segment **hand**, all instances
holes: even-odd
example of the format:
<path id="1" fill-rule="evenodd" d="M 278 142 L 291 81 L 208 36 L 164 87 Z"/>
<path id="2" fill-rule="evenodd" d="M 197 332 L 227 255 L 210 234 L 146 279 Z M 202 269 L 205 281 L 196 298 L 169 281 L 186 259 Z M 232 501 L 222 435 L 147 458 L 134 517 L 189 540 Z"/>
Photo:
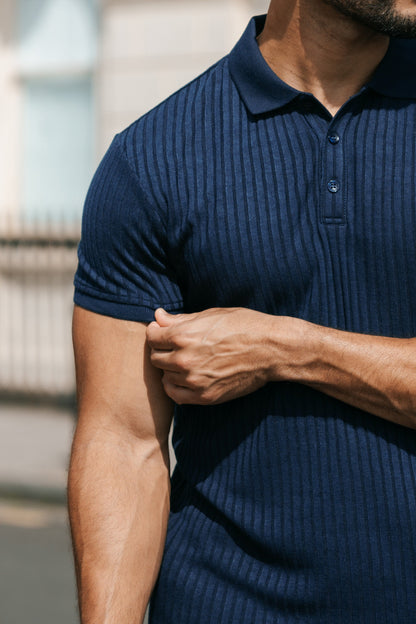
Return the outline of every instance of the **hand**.
<path id="1" fill-rule="evenodd" d="M 415 364 L 416 338 L 404 339 L 365 335 L 324 327 L 297 318 L 270 315 L 243 308 L 214 308 L 199 313 L 171 315 L 160 309 L 156 311 L 155 321 L 147 327 L 146 337 L 151 350 L 151 363 L 163 371 L 163 383 L 166 394 L 178 404 L 213 405 L 249 394 L 270 381 L 290 381 L 304 384 L 360 409 L 390 421 L 416 430 L 416 369 Z M 394 363 L 394 375 L 386 362 Z"/>
<path id="2" fill-rule="evenodd" d="M 172 315 L 161 309 L 156 310 L 155 319 L 147 328 L 147 338 L 151 351 L 151 363 L 163 371 L 163 384 L 166 392 L 177 404 L 218 404 L 253 392 L 271 380 L 274 367 L 273 354 L 271 347 L 271 325 L 278 318 L 248 309 L 240 308 L 214 308 L 199 313 Z"/>

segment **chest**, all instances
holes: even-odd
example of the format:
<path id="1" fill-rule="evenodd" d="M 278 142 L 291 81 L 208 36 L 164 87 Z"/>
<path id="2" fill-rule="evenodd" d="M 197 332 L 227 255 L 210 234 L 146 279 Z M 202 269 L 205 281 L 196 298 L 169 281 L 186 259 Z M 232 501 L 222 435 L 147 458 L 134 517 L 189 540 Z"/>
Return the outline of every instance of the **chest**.
<path id="1" fill-rule="evenodd" d="M 211 145 L 204 145 L 210 157 L 201 153 L 198 158 L 199 170 L 191 179 L 184 166 L 177 188 L 187 189 L 178 200 L 171 224 L 174 253 L 188 310 L 219 306 L 245 306 L 271 313 L 302 316 L 318 322 L 329 322 L 329 316 L 337 316 L 345 301 L 362 297 L 374 303 L 386 297 L 407 297 L 406 306 L 412 306 L 416 283 L 415 267 L 416 259 L 416 127 L 413 109 L 402 111 L 393 125 L 378 109 L 359 116 L 352 114 L 330 124 L 314 117 L 300 116 L 289 123 L 281 118 L 249 124 L 235 123 L 231 129 L 220 128 L 229 140 L 225 141 L 214 131 Z M 349 324 L 338 318 L 338 325 Z"/>

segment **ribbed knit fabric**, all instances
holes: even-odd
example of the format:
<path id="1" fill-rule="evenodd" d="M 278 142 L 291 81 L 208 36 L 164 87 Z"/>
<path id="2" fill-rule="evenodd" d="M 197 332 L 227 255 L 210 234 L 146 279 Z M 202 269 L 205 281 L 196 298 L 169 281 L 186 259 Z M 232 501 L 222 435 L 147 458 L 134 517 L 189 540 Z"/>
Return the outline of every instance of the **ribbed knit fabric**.
<path id="1" fill-rule="evenodd" d="M 123 319 L 151 321 L 156 307 L 189 312 L 216 306 L 244 306 L 272 314 L 298 317 L 326 326 L 356 332 L 397 337 L 416 337 L 416 49 L 414 43 L 394 41 L 370 84 L 346 103 L 334 118 L 310 95 L 297 92 L 280 81 L 263 60 L 255 40 L 265 18 L 255 19 L 231 54 L 116 137 L 95 176 L 86 202 L 74 301 L 89 310 Z M 175 409 L 174 444 L 178 463 L 172 480 L 172 506 L 164 558 L 151 606 L 151 624 L 403 624 L 416 622 L 416 432 L 368 414 L 302 385 L 276 382 L 246 397 L 214 407 L 183 406 Z"/>

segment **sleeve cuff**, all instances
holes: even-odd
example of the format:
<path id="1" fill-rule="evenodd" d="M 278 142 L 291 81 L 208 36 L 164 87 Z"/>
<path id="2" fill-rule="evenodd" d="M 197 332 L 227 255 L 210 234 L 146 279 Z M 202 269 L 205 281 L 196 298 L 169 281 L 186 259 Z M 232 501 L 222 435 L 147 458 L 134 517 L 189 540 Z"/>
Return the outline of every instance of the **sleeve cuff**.
<path id="1" fill-rule="evenodd" d="M 74 294 L 74 303 L 78 306 L 95 313 L 122 320 L 150 323 L 154 320 L 154 313 L 157 308 L 162 307 L 167 311 L 173 313 L 182 311 L 182 307 L 174 304 L 161 304 L 150 306 L 138 303 L 136 304 L 117 302 L 96 298 L 76 290 Z"/>

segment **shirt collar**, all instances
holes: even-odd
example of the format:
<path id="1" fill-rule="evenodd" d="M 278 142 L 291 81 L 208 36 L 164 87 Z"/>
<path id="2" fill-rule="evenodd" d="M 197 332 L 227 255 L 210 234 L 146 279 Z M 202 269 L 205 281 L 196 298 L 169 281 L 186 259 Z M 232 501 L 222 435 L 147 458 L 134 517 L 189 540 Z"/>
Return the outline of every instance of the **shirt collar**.
<path id="1" fill-rule="evenodd" d="M 263 57 L 259 49 L 256 38 L 261 32 L 264 26 L 266 15 L 253 17 L 239 41 L 229 55 L 229 64 L 231 76 L 244 102 L 251 113 L 255 115 L 264 114 L 280 108 L 292 101 L 302 93 L 281 80 L 269 66 Z M 388 50 L 367 86 L 380 94 L 400 98 L 416 98 L 416 40 L 407 40 L 391 39 Z"/>
<path id="2" fill-rule="evenodd" d="M 395 98 L 412 99 L 416 98 L 416 40 L 396 39 L 391 39 L 388 50 L 369 82 L 367 86 L 380 94 Z"/>

